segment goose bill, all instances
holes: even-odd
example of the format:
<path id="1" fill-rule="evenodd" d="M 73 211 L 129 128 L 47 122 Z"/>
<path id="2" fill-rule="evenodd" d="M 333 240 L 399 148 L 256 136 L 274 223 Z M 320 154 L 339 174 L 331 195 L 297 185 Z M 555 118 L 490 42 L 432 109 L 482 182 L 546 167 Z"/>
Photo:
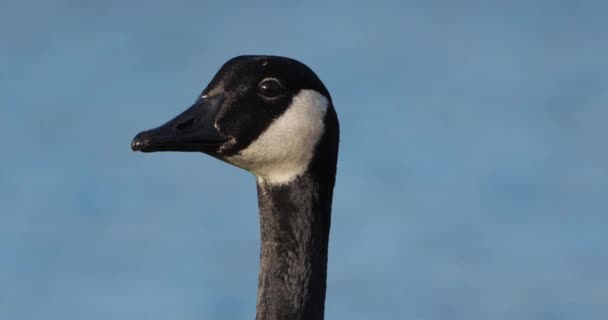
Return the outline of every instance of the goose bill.
<path id="1" fill-rule="evenodd" d="M 193 105 L 178 116 L 157 128 L 141 132 L 135 136 L 131 144 L 132 151 L 150 152 L 165 151 L 196 151 L 210 153 L 214 152 L 230 138 L 221 134 L 215 127 L 215 122 L 218 114 L 225 100 L 223 96 L 220 95 L 212 97 L 199 98 Z"/>

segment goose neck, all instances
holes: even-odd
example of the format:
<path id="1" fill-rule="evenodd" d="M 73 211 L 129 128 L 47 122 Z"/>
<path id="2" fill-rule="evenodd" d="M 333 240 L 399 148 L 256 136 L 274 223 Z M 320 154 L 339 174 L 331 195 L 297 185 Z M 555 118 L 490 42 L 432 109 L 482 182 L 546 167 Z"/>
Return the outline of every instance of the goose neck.
<path id="1" fill-rule="evenodd" d="M 257 184 L 261 231 L 261 254 L 257 310 L 256 320 L 301 319 L 323 319 L 326 285 L 328 241 L 330 224 L 332 192 L 334 186 L 326 187 L 312 174 L 306 173 L 300 177 L 288 183 L 280 185 L 269 185 L 260 180 Z"/>

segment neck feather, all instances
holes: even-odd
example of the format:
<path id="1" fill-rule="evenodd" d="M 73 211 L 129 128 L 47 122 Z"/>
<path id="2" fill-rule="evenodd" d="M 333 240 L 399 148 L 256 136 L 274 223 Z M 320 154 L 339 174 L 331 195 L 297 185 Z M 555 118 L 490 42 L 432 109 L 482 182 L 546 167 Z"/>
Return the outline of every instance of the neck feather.
<path id="1" fill-rule="evenodd" d="M 326 285 L 328 239 L 329 235 L 333 184 L 333 178 L 330 185 L 323 185 L 315 175 L 308 172 L 298 178 L 284 185 L 270 185 L 260 181 L 257 186 L 261 229 L 261 256 L 256 320 L 301 319 L 323 319 Z"/>

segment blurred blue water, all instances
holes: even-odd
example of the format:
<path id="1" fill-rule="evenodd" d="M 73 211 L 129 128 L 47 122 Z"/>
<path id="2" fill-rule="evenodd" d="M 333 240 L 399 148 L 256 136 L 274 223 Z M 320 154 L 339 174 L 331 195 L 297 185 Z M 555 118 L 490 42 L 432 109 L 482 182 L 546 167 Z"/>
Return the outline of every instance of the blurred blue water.
<path id="1" fill-rule="evenodd" d="M 0 134 L 2 141 L 0 176 L 0 319 L 251 319 L 255 310 L 259 237 L 254 178 L 249 174 L 199 154 L 134 154 L 128 147 L 135 132 L 162 123 L 187 107 L 224 61 L 238 54 L 278 54 L 297 58 L 311 66 L 330 89 L 341 120 L 342 140 L 331 237 L 327 306 L 327 319 L 608 319 L 608 152 L 606 146 L 608 111 L 608 4 L 598 1 L 432 1 L 280 3 L 173 1 L 160 2 L 0 1 Z"/>

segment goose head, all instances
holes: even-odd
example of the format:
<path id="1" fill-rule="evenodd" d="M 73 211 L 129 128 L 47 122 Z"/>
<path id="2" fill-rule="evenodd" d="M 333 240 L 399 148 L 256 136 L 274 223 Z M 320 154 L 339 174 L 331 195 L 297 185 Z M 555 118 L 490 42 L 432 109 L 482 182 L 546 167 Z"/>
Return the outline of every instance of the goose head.
<path id="1" fill-rule="evenodd" d="M 338 122 L 328 90 L 309 67 L 293 59 L 275 56 L 239 56 L 225 63 L 198 97 L 193 105 L 173 119 L 154 129 L 144 131 L 136 135 L 131 144 L 132 150 L 145 152 L 168 151 L 179 151 L 202 152 L 253 173 L 259 180 L 274 184 L 282 184 L 294 179 L 315 167 L 320 169 L 333 167 L 334 174 L 337 155 L 338 133 Z"/>

